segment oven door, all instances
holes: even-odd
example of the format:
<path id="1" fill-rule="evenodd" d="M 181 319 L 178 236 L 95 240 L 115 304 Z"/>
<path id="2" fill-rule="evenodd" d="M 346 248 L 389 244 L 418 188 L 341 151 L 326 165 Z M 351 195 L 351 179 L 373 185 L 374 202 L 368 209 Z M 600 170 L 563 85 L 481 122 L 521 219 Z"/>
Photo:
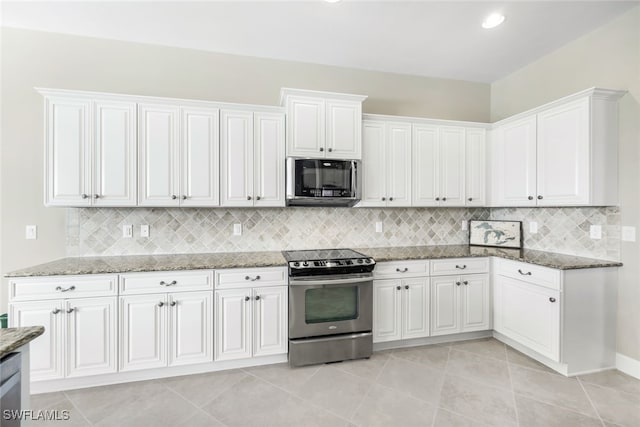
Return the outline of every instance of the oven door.
<path id="1" fill-rule="evenodd" d="M 372 274 L 336 276 L 319 276 L 304 278 L 290 278 L 289 295 L 289 337 L 294 339 L 299 338 L 322 336 L 358 332 L 372 331 Z"/>

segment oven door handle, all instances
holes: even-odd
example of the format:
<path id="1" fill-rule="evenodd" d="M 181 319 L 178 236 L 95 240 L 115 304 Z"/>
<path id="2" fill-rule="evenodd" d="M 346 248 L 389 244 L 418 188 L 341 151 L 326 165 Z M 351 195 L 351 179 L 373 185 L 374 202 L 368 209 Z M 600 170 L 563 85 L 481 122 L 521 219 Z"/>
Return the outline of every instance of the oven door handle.
<path id="1" fill-rule="evenodd" d="M 329 286 L 334 285 L 338 285 L 359 283 L 363 283 L 373 281 L 372 277 L 357 277 L 353 278 L 333 279 L 316 280 L 300 279 L 290 278 L 289 285 L 298 286 L 306 286 L 325 285 Z"/>

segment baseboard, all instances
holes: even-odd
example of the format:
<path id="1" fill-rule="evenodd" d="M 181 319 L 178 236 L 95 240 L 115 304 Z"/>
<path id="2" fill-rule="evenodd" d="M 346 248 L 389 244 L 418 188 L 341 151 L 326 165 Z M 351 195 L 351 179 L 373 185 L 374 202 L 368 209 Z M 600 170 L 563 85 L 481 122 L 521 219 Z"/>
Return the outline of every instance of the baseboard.
<path id="1" fill-rule="evenodd" d="M 616 353 L 616 368 L 620 371 L 635 378 L 640 379 L 640 360 L 633 359 L 620 353 Z"/>

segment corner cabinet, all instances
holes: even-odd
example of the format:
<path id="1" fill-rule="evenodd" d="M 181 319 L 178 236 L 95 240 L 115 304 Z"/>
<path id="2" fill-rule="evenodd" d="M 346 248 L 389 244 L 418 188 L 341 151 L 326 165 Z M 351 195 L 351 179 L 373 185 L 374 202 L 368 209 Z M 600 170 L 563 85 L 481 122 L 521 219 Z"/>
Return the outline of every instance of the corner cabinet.
<path id="1" fill-rule="evenodd" d="M 362 116 L 362 103 L 366 96 L 283 88 L 281 92 L 281 104 L 287 108 L 287 138 L 286 155 L 296 157 L 326 158 L 337 159 L 360 159 L 362 140 L 361 130 Z"/>
<path id="2" fill-rule="evenodd" d="M 254 206 L 273 207 L 284 206 L 285 142 L 285 119 L 284 114 L 258 111 L 221 110 L 221 206 L 250 207 Z"/>
<path id="3" fill-rule="evenodd" d="M 597 89 L 590 89 L 505 120 L 494 125 L 491 151 L 493 160 L 491 169 L 492 175 L 492 206 L 610 206 L 618 204 L 618 138 L 617 101 L 625 92 Z"/>
<path id="4" fill-rule="evenodd" d="M 96 98 L 71 92 L 43 90 L 39 92 L 45 97 L 45 206 L 75 206 L 79 207 L 100 206 L 136 206 L 136 104 L 132 102 L 120 101 L 108 98 Z"/>

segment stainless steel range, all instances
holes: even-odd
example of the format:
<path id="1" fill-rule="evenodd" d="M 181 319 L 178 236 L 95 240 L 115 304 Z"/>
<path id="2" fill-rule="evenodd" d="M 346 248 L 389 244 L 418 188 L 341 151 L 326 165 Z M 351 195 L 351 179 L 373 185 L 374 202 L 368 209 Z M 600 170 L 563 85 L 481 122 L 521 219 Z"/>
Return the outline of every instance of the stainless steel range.
<path id="1" fill-rule="evenodd" d="M 365 255 L 349 249 L 283 251 L 289 270 L 289 362 L 291 366 L 298 366 L 369 357 L 372 352 L 372 315 L 373 303 L 372 272 L 375 266 L 375 260 Z"/>

